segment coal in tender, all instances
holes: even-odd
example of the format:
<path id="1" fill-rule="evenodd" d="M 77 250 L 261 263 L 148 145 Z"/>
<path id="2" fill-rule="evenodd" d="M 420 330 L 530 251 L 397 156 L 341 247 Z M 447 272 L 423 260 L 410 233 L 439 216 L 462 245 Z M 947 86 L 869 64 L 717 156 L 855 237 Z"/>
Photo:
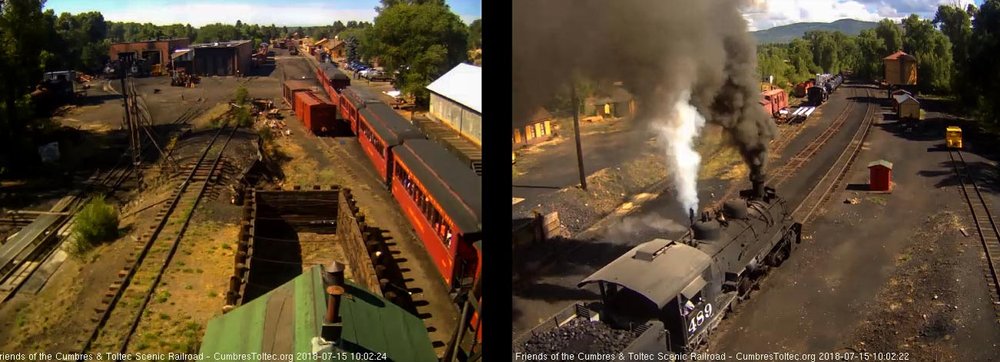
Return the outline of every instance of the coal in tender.
<path id="1" fill-rule="evenodd" d="M 574 354 L 579 352 L 592 353 L 616 353 L 622 351 L 635 339 L 642 333 L 638 331 L 614 329 L 601 322 L 593 322 L 583 318 L 577 318 L 561 327 L 534 335 L 521 345 L 514 348 L 528 354 L 563 352 Z"/>

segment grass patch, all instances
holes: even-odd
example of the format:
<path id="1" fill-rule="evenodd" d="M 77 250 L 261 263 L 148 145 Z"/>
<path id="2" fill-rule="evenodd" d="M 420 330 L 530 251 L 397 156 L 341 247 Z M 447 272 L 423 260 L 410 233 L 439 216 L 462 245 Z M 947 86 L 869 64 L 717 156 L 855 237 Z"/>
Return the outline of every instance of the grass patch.
<path id="1" fill-rule="evenodd" d="M 170 295 L 169 291 L 163 291 L 160 293 L 158 293 L 157 298 L 157 302 L 161 303 L 165 303 L 169 299 L 171 295 Z"/>
<path id="2" fill-rule="evenodd" d="M 94 196 L 87 204 L 77 215 L 73 230 L 73 238 L 70 251 L 77 256 L 83 255 L 100 243 L 116 239 L 119 235 L 118 227 L 119 225 L 119 216 L 115 209 L 105 200 L 103 196 Z"/>
<path id="3" fill-rule="evenodd" d="M 867 200 L 868 201 L 874 204 L 882 206 L 886 205 L 887 201 L 887 199 L 883 196 L 870 196 L 866 198 Z"/>
<path id="4" fill-rule="evenodd" d="M 209 291 L 208 294 L 209 297 L 212 298 L 213 298 L 217 297 L 217 293 L 214 291 Z"/>

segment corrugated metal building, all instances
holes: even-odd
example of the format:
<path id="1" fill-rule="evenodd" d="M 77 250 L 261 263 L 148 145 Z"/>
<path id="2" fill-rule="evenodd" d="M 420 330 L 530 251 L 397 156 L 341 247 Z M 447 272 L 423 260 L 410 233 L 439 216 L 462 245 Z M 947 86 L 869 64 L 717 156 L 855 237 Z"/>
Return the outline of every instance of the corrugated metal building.
<path id="1" fill-rule="evenodd" d="M 482 93 L 482 68 L 462 63 L 457 66 L 427 86 L 431 94 L 430 103 L 430 114 L 436 120 L 458 131 L 461 135 L 475 143 L 481 145 L 482 130 L 481 115 Z"/>
<path id="2" fill-rule="evenodd" d="M 235 41 L 195 44 L 190 46 L 194 52 L 191 73 L 203 76 L 225 76 L 246 74 L 250 69 L 251 58 L 253 51 L 253 47 L 250 40 L 239 40 Z"/>
<path id="3" fill-rule="evenodd" d="M 153 40 L 138 42 L 115 43 L 110 45 L 109 50 L 109 56 L 111 60 L 132 59 L 147 59 L 150 65 L 163 64 L 169 64 L 171 54 L 176 50 L 188 47 L 190 43 L 189 39 L 185 38 L 178 38 L 176 39 Z"/>

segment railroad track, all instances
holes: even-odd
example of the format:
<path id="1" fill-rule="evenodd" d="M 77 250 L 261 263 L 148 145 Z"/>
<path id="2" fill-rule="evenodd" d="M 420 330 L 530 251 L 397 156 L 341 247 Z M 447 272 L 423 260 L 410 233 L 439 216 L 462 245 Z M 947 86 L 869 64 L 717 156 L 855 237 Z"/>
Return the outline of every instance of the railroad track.
<path id="1" fill-rule="evenodd" d="M 847 118 L 854 106 L 854 102 L 850 102 L 841 111 L 829 127 L 809 144 L 773 173 L 771 173 L 764 184 L 777 188 L 808 162 L 843 126 Z M 771 143 L 768 158 L 775 159 L 780 158 L 780 154 L 805 127 L 804 121 L 790 127 L 785 127 Z M 736 182 L 731 184 L 724 195 L 711 204 L 711 207 L 716 208 L 720 207 L 724 201 L 733 198 L 742 185 Z"/>
<path id="2" fill-rule="evenodd" d="M 848 172 L 854 163 L 870 130 L 877 104 L 869 104 L 861 124 L 851 141 L 827 172 L 800 203 L 793 212 L 793 218 L 804 224 L 809 222 L 815 216 L 819 207 L 829 200 L 834 193 L 833 191 L 841 187 Z M 866 89 L 866 95 L 871 97 L 871 89 Z"/>
<path id="3" fill-rule="evenodd" d="M 961 191 L 967 202 L 980 239 L 983 245 L 986 256 L 987 278 L 991 282 L 990 287 L 995 309 L 1000 303 L 1000 280 L 997 269 L 1000 265 L 1000 232 L 990 210 L 991 206 L 983 196 L 977 183 L 967 170 L 967 164 L 960 150 L 950 150 L 949 155 L 956 174 L 960 180 Z M 997 310 L 997 316 L 1000 317 L 1000 310 Z"/>
<path id="4" fill-rule="evenodd" d="M 219 142 L 227 127 L 221 127 L 214 135 L 187 176 L 173 192 L 172 197 L 156 215 L 156 224 L 139 237 L 135 250 L 126 260 L 126 265 L 118 273 L 118 280 L 110 285 L 103 298 L 101 306 L 95 309 L 91 333 L 82 342 L 82 351 L 113 351 L 126 352 L 130 341 L 161 279 L 173 256 L 199 202 L 214 179 L 224 151 L 238 127 L 231 127 L 224 141 Z"/>
<path id="5" fill-rule="evenodd" d="M 774 172 L 765 183 L 777 188 L 786 181 L 812 159 L 815 155 L 833 136 L 837 134 L 846 122 L 847 118 L 854 106 L 854 102 L 849 102 L 847 107 L 842 110 L 834 121 L 816 138 L 791 158 L 780 168 Z M 857 89 L 853 89 L 855 94 L 857 93 Z"/>

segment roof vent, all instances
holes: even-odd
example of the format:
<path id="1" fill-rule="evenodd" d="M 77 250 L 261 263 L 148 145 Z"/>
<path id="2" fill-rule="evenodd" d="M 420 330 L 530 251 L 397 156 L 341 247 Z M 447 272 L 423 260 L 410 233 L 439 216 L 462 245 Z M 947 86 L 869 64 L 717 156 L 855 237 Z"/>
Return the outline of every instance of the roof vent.
<path id="1" fill-rule="evenodd" d="M 649 261 L 653 261 L 662 249 L 656 245 L 648 244 L 643 247 L 637 250 L 633 258 L 638 260 Z"/>

